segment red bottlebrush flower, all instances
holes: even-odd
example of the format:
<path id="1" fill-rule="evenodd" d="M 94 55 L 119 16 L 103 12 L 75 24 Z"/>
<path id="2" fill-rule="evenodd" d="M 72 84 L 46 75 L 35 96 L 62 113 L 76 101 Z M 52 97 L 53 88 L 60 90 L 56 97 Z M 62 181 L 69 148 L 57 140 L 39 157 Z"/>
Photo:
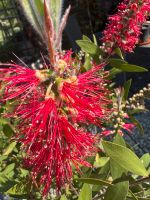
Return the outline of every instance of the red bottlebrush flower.
<path id="1" fill-rule="evenodd" d="M 33 70 L 28 68 L 13 64 L 4 64 L 2 65 L 8 68 L 0 68 L 0 73 L 4 75 L 0 78 L 0 80 L 3 81 L 4 86 L 5 84 L 4 98 L 5 100 L 9 100 L 14 99 L 19 97 L 24 99 L 34 91 L 35 92 L 36 92 L 36 88 L 39 84 L 41 82 L 47 79 L 46 78 L 45 75 L 39 72 L 39 70 Z"/>
<path id="2" fill-rule="evenodd" d="M 104 41 L 103 48 L 104 48 L 106 52 L 110 54 L 116 47 L 120 47 L 123 51 L 128 52 L 132 52 L 136 45 L 138 41 L 138 38 L 141 32 L 140 32 L 142 24 L 146 21 L 147 16 L 150 11 L 150 1 L 148 0 L 124 0 L 123 3 L 119 4 L 117 14 L 113 15 L 114 16 L 109 17 L 109 21 L 104 32 L 103 43 Z"/>
<path id="3" fill-rule="evenodd" d="M 106 81 L 105 81 L 107 74 L 103 71 L 100 75 L 99 70 L 103 68 L 103 64 L 99 66 L 90 70 L 71 79 L 68 79 L 68 81 L 64 81 L 60 88 L 60 92 L 62 97 L 65 101 L 70 109 L 75 115 L 76 121 L 80 123 L 90 124 L 94 124 L 100 126 L 103 121 L 107 119 L 107 118 L 110 113 L 108 109 L 107 108 L 111 101 L 109 100 L 108 95 L 109 97 L 109 92 L 106 88 Z"/>
<path id="4" fill-rule="evenodd" d="M 5 77 L 0 76 L 5 85 L 4 98 L 7 100 L 17 100 L 17 104 L 13 113 L 8 115 L 19 118 L 18 130 L 19 129 L 17 137 L 26 153 L 25 161 L 27 166 L 30 167 L 33 180 L 37 182 L 43 189 L 43 194 L 46 195 L 50 188 L 52 182 L 55 183 L 58 190 L 66 183 L 70 183 L 72 179 L 72 165 L 74 165 L 79 172 L 79 165 L 91 166 L 85 159 L 98 151 L 94 145 L 97 141 L 97 137 L 94 135 L 81 128 L 81 123 L 88 124 L 94 124 L 100 126 L 104 120 L 108 119 L 109 112 L 108 105 L 110 104 L 109 93 L 105 84 L 107 83 L 106 79 L 108 75 L 103 69 L 103 64 L 92 69 L 82 74 L 78 75 L 79 69 L 75 66 L 80 66 L 80 62 L 75 65 L 77 61 L 71 57 L 72 52 L 69 51 L 65 54 L 56 54 L 56 61 L 53 74 L 51 74 L 50 70 L 33 70 L 16 65 L 8 65 L 9 69 L 0 69 L 0 73 L 6 73 Z"/>
<path id="5" fill-rule="evenodd" d="M 83 165 L 90 166 L 88 162 L 85 161 L 86 158 L 96 152 L 96 148 L 93 146 L 95 142 L 95 136 L 89 133 L 87 133 L 77 127 L 75 127 L 70 123 L 68 121 L 66 117 L 62 116 L 60 112 L 61 108 L 56 103 L 53 99 L 49 98 L 40 103 L 32 105 L 32 109 L 23 110 L 22 113 L 23 120 L 25 124 L 29 124 L 29 128 L 21 128 L 24 136 L 21 140 L 24 144 L 24 148 L 26 148 L 28 158 L 26 161 L 26 165 L 29 165 L 32 169 L 32 173 L 33 179 L 38 181 L 40 175 L 40 184 L 42 184 L 44 189 L 42 194 L 46 195 L 49 191 L 52 180 L 54 177 L 58 189 L 62 187 L 66 183 L 70 183 L 72 179 L 72 171 L 71 166 L 72 164 L 78 169 L 79 164 Z"/>

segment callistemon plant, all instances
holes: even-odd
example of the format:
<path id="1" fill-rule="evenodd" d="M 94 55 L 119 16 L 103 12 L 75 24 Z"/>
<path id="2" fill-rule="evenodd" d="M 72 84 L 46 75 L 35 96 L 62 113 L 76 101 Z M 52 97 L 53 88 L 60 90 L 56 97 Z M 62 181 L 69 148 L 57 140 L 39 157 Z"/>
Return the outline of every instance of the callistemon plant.
<path id="1" fill-rule="evenodd" d="M 26 153 L 25 160 L 25 166 L 31 169 L 31 175 L 33 180 L 39 187 L 42 185 L 44 196 L 48 193 L 52 183 L 55 183 L 58 191 L 65 186 L 65 183 L 71 183 L 72 177 L 72 165 L 79 171 L 79 166 L 83 165 L 88 167 L 92 167 L 86 160 L 87 157 L 95 155 L 98 150 L 96 146 L 100 138 L 86 130 L 86 126 L 91 124 L 102 127 L 104 122 L 108 120 L 111 113 L 110 106 L 111 102 L 109 98 L 110 92 L 107 88 L 107 82 L 108 72 L 104 71 L 105 63 L 98 65 L 91 63 L 92 67 L 88 72 L 81 73 L 82 63 L 77 58 L 73 58 L 72 51 L 57 51 L 56 47 L 60 48 L 61 41 L 59 37 L 57 39 L 52 18 L 48 13 L 48 8 L 45 0 L 44 4 L 45 14 L 45 29 L 47 32 L 47 38 L 49 54 L 49 64 L 43 64 L 44 68 L 40 70 L 33 70 L 25 66 L 21 66 L 16 64 L 5 64 L 5 68 L 0 68 L 0 78 L 5 86 L 3 93 L 3 101 L 15 101 L 15 106 L 13 112 L 6 115 L 19 121 L 18 126 L 18 132 L 16 136 L 21 144 Z M 70 7 L 64 15 L 61 25 L 61 31 L 63 30 Z"/>
<path id="2" fill-rule="evenodd" d="M 104 31 L 104 38 L 103 36 L 104 47 L 105 51 L 110 54 L 116 47 L 120 47 L 123 51 L 128 52 L 132 52 L 139 40 L 139 36 L 141 33 L 142 24 L 146 21 L 146 17 L 147 17 L 150 11 L 150 1 L 148 0 L 124 0 L 123 2 L 118 5 L 118 12 L 108 18 L 108 25 L 107 25 L 105 30 Z"/>

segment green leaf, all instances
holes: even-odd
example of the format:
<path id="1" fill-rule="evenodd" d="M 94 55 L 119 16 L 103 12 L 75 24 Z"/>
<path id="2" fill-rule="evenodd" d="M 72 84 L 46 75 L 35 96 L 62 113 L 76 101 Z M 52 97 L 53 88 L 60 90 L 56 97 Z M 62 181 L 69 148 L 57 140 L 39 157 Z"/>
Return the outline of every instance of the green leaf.
<path id="1" fill-rule="evenodd" d="M 78 178 L 80 179 L 76 179 L 84 183 L 86 183 L 96 185 L 103 185 L 108 186 L 113 185 L 108 181 L 106 181 L 94 178 Z"/>
<path id="2" fill-rule="evenodd" d="M 6 124 L 10 122 L 6 119 L 2 118 L 0 118 L 0 123 L 1 125 L 5 125 Z"/>
<path id="3" fill-rule="evenodd" d="M 15 142 L 13 142 L 10 144 L 9 145 L 6 149 L 3 155 L 7 155 L 6 156 L 10 154 L 14 149 L 16 146 L 17 142 L 13 141 Z"/>
<path id="4" fill-rule="evenodd" d="M 6 177 L 11 178 L 14 176 L 15 163 L 12 163 L 6 166 L 6 168 L 2 171 L 2 175 L 3 173 Z"/>
<path id="5" fill-rule="evenodd" d="M 79 195 L 78 200 L 92 200 L 92 192 L 91 188 L 89 184 L 84 184 Z"/>
<path id="6" fill-rule="evenodd" d="M 61 20 L 62 8 L 63 4 L 63 0 L 56 0 L 58 1 L 54 0 L 48 0 L 48 4 L 46 5 L 49 5 L 50 12 L 50 16 L 51 15 L 54 26 L 54 27 L 56 34 L 58 33 L 59 29 L 60 22 Z"/>
<path id="7" fill-rule="evenodd" d="M 148 176 L 148 172 L 146 170 L 144 166 L 138 157 L 129 149 L 123 146 L 116 144 L 115 144 L 111 142 L 102 141 L 102 144 L 106 153 L 108 154 L 111 159 L 112 159 L 119 165 L 123 168 L 133 173 L 134 174 L 142 176 Z"/>
<path id="8" fill-rule="evenodd" d="M 136 118 L 128 113 L 131 121 L 133 122 L 140 131 L 143 135 L 144 134 L 144 130 L 142 126 L 138 120 L 136 119 L 134 119 Z"/>
<path id="9" fill-rule="evenodd" d="M 119 166 L 117 162 L 116 162 L 112 159 L 110 159 L 110 170 L 113 180 L 117 179 L 121 177 L 123 173 L 126 173 L 126 170 L 122 167 L 120 165 Z"/>
<path id="10" fill-rule="evenodd" d="M 118 74 L 123 72 L 121 70 L 116 68 L 113 68 L 109 70 L 109 78 L 111 79 L 113 78 Z"/>
<path id="11" fill-rule="evenodd" d="M 91 56 L 88 54 L 86 54 L 85 57 L 84 67 L 86 70 L 87 72 L 91 67 Z"/>
<path id="12" fill-rule="evenodd" d="M 5 194 L 8 194 L 9 195 L 20 199 L 21 197 L 24 198 L 28 197 L 29 191 L 30 188 L 27 188 L 27 185 L 24 183 L 20 182 L 16 184 L 15 185 L 5 192 Z"/>
<path id="13" fill-rule="evenodd" d="M 6 136 L 9 138 L 13 136 L 15 132 L 14 131 L 11 125 L 9 124 L 5 124 L 3 127 L 3 132 L 5 135 Z"/>
<path id="14" fill-rule="evenodd" d="M 131 87 L 132 79 L 131 79 L 127 81 L 126 81 L 124 85 L 124 93 L 123 100 L 126 101 L 127 100 L 130 88 Z"/>
<path id="15" fill-rule="evenodd" d="M 100 178 L 100 180 L 104 180 L 104 182 L 107 178 L 108 179 L 110 171 L 110 165 L 109 161 L 102 167 L 101 167 L 96 177 L 99 181 Z M 103 185 L 93 185 L 92 190 L 93 191 L 100 191 L 101 188 L 103 188 Z"/>
<path id="16" fill-rule="evenodd" d="M 67 199 L 66 195 L 62 195 L 60 200 L 67 200 Z"/>
<path id="17" fill-rule="evenodd" d="M 112 159 L 110 159 L 110 170 L 113 180 L 120 178 L 122 175 L 122 174 L 126 174 L 127 172 L 127 171 Z M 117 134 L 116 135 L 114 138 L 113 143 L 118 144 L 122 146 L 126 147 L 126 145 L 125 141 L 121 135 Z"/>
<path id="18" fill-rule="evenodd" d="M 97 46 L 93 43 L 87 40 L 77 40 L 76 43 L 78 44 L 82 51 L 84 51 L 84 52 L 89 54 L 94 58 L 96 62 L 99 62 L 99 56 L 103 54 L 102 50 Z"/>
<path id="19" fill-rule="evenodd" d="M 2 184 L 4 184 L 8 181 L 10 180 L 1 172 L 0 173 L 0 188 Z"/>
<path id="20" fill-rule="evenodd" d="M 101 167 L 105 165 L 109 160 L 109 157 L 100 157 L 99 154 L 97 154 L 95 159 L 94 166 L 97 167 Z"/>
<path id="21" fill-rule="evenodd" d="M 89 39 L 91 38 L 89 38 L 85 35 L 82 36 L 83 40 L 88 40 L 86 41 L 93 42 Z"/>
<path id="22" fill-rule="evenodd" d="M 115 51 L 115 52 L 120 58 L 124 60 L 124 58 L 120 48 L 116 48 Z"/>
<path id="23" fill-rule="evenodd" d="M 29 173 L 29 171 L 25 169 L 21 168 L 20 169 L 21 174 L 20 177 L 25 178 Z"/>
<path id="24" fill-rule="evenodd" d="M 120 65 L 126 64 L 128 63 L 124 60 L 116 58 L 111 58 L 110 57 L 109 62 L 112 68 L 113 67 L 114 67 L 120 69 L 119 66 L 120 68 Z"/>
<path id="25" fill-rule="evenodd" d="M 95 45 L 98 46 L 97 40 L 95 35 L 93 33 L 93 40 Z"/>
<path id="26" fill-rule="evenodd" d="M 150 164 L 150 154 L 148 153 L 147 153 L 143 155 L 140 159 L 145 167 L 146 169 Z"/>
<path id="27" fill-rule="evenodd" d="M 39 12 L 41 17 L 43 18 L 44 16 L 44 5 L 42 1 L 40 0 L 34 0 L 36 6 L 38 11 Z"/>
<path id="28" fill-rule="evenodd" d="M 116 144 L 118 144 L 122 146 L 126 147 L 126 144 L 124 139 L 120 134 L 116 134 L 116 136 L 114 138 L 113 142 Z"/>
<path id="29" fill-rule="evenodd" d="M 112 58 L 108 60 L 110 61 L 109 62 L 111 66 L 112 67 L 113 67 L 125 72 L 144 72 L 148 71 L 148 70 L 142 67 L 135 65 L 129 64 L 125 61 L 120 59 Z"/>
<path id="30" fill-rule="evenodd" d="M 44 23 L 43 18 L 40 14 L 42 13 L 40 13 L 42 8 L 41 7 L 39 11 L 38 12 L 39 6 L 37 8 L 37 5 L 36 5 L 38 1 L 42 1 L 40 0 L 35 0 L 37 1 L 29 0 L 19 0 L 18 2 L 20 3 L 23 9 L 23 11 L 31 24 L 32 24 L 34 28 L 41 37 L 42 39 L 43 37 L 43 33 L 44 27 L 43 29 Z"/>
<path id="31" fill-rule="evenodd" d="M 1 155 L 3 156 L 0 156 L 0 162 L 2 162 L 2 161 L 7 159 L 9 157 L 5 155 Z"/>
<path id="32" fill-rule="evenodd" d="M 121 68 L 118 68 L 125 72 L 145 72 L 149 71 L 145 68 L 135 65 L 127 64 L 123 64 L 123 65 L 119 67 Z"/>
<path id="33" fill-rule="evenodd" d="M 125 182 L 118 183 L 114 185 L 109 187 L 106 192 L 104 199 L 105 200 L 112 200 L 113 197 L 113 200 L 125 200 L 128 192 L 129 187 L 129 183 L 127 181 Z"/>
<path id="34" fill-rule="evenodd" d="M 2 183 L 1 181 L 0 179 L 1 184 L 0 185 L 0 193 L 3 193 L 10 189 L 12 187 L 16 184 L 16 182 L 8 179 L 3 179 Z M 0 178 L 1 179 L 1 176 Z"/>

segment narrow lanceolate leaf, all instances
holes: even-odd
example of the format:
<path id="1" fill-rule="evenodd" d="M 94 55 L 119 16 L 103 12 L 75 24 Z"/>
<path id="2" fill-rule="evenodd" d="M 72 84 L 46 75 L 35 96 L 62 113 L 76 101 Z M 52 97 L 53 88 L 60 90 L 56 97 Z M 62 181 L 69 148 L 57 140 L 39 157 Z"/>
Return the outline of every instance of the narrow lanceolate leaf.
<path id="1" fill-rule="evenodd" d="M 87 71 L 92 67 L 91 62 L 91 58 L 89 54 L 85 54 L 85 58 L 84 67 L 85 71 Z"/>
<path id="2" fill-rule="evenodd" d="M 91 185 L 85 184 L 84 184 L 79 195 L 78 200 L 92 200 L 92 190 L 90 186 Z"/>
<path id="3" fill-rule="evenodd" d="M 109 79 L 113 79 L 117 74 L 122 73 L 122 71 L 116 68 L 113 68 L 109 70 Z"/>
<path id="4" fill-rule="evenodd" d="M 3 156 L 4 155 L 7 156 L 8 155 L 13 151 L 17 143 L 15 141 L 10 144 L 9 145 L 4 152 Z"/>
<path id="5" fill-rule="evenodd" d="M 147 72 L 148 70 L 143 67 L 142 67 L 135 65 L 128 64 L 124 64 L 120 66 L 120 69 L 125 72 Z"/>
<path id="6" fill-rule="evenodd" d="M 146 168 L 150 166 L 150 154 L 148 153 L 147 153 L 143 155 L 140 159 L 145 167 Z"/>
<path id="7" fill-rule="evenodd" d="M 98 46 L 97 40 L 95 35 L 93 33 L 93 40 L 95 45 Z"/>
<path id="8" fill-rule="evenodd" d="M 15 163 L 12 163 L 6 166 L 6 167 L 2 172 L 3 175 L 8 176 L 6 177 L 11 179 L 14 175 L 16 173 L 14 171 L 15 167 Z"/>
<path id="9" fill-rule="evenodd" d="M 134 174 L 142 176 L 148 176 L 148 173 L 145 168 L 143 164 L 139 158 L 129 149 L 123 146 L 110 142 L 103 141 L 102 143 L 105 151 L 109 156 L 112 159 L 119 165 L 123 168 L 133 173 Z"/>
<path id="10" fill-rule="evenodd" d="M 64 14 L 60 23 L 58 32 L 56 32 L 56 38 L 55 47 L 56 49 L 60 49 L 61 51 L 62 39 L 62 35 L 66 25 L 69 15 L 71 8 L 70 4 L 69 6 L 66 10 Z"/>
<path id="11" fill-rule="evenodd" d="M 54 64 L 54 34 L 55 36 L 54 26 L 51 16 L 51 14 L 48 9 L 48 6 L 46 2 L 48 1 L 44 0 L 44 11 L 45 27 L 46 31 L 47 43 L 49 54 L 50 61 L 53 66 Z"/>
<path id="12" fill-rule="evenodd" d="M 144 72 L 148 71 L 148 70 L 142 67 L 135 65 L 128 64 L 124 64 L 122 65 L 118 68 L 125 72 Z"/>
<path id="13" fill-rule="evenodd" d="M 88 40 L 86 41 L 93 42 L 89 39 L 91 38 L 89 38 L 85 35 L 82 36 L 83 40 Z"/>
<path id="14" fill-rule="evenodd" d="M 34 0 L 36 6 L 39 13 L 42 19 L 43 17 L 44 19 L 44 10 L 43 1 L 41 0 Z"/>
<path id="15" fill-rule="evenodd" d="M 124 60 L 124 58 L 120 48 L 116 48 L 115 51 L 115 52 L 120 58 Z"/>
<path id="16" fill-rule="evenodd" d="M 93 58 L 98 64 L 99 60 L 99 56 L 103 54 L 102 50 L 92 42 L 87 40 L 87 39 L 85 40 L 77 40 L 76 43 L 78 44 L 82 51 L 84 51 L 86 53 L 90 54 L 91 58 L 92 56 Z"/>
<path id="17" fill-rule="evenodd" d="M 125 64 L 126 64 L 128 63 L 124 60 L 116 58 L 111 58 L 110 60 L 109 58 L 109 63 L 111 66 L 112 67 L 118 68 L 119 70 L 120 65 Z"/>
<path id="18" fill-rule="evenodd" d="M 122 174 L 127 172 L 126 171 L 126 170 L 115 162 L 113 159 L 110 159 L 110 169 L 113 180 L 118 178 L 121 177 Z M 114 138 L 113 143 L 118 144 L 122 146 L 126 147 L 126 144 L 124 139 L 120 134 L 116 134 L 116 136 Z"/>
<path id="19" fill-rule="evenodd" d="M 124 93 L 123 100 L 126 101 L 127 100 L 130 88 L 131 87 L 132 79 L 131 79 L 127 81 L 126 81 L 124 85 Z"/>
<path id="20" fill-rule="evenodd" d="M 109 187 L 106 192 L 104 199 L 105 200 L 125 200 L 129 189 L 129 184 L 127 181 L 125 182 L 118 183 L 114 185 Z"/>
<path id="21" fill-rule="evenodd" d="M 126 174 L 127 172 L 128 171 L 116 163 L 113 159 L 110 159 L 110 170 L 113 180 L 120 178 L 122 175 L 122 174 Z M 116 134 L 116 136 L 114 138 L 113 143 L 126 147 L 126 145 L 125 141 L 121 135 L 120 134 Z"/>
<path id="22" fill-rule="evenodd" d="M 42 4 L 43 4 L 41 0 L 34 0 L 36 1 L 30 0 L 20 0 L 17 2 L 19 2 L 23 9 L 23 11 L 26 16 L 28 20 L 34 28 L 36 31 L 41 37 L 43 40 L 43 29 L 44 31 L 43 27 L 44 23 L 42 15 L 41 16 L 42 10 Z"/>
<path id="23" fill-rule="evenodd" d="M 54 26 L 55 32 L 58 33 L 59 29 L 59 27 L 61 19 L 62 10 L 63 2 L 65 0 L 56 0 L 58 1 L 54 0 L 46 0 L 47 4 L 49 7 L 49 8 L 51 15 Z"/>
<path id="24" fill-rule="evenodd" d="M 24 184 L 26 183 L 19 182 L 16 184 L 4 193 L 17 198 L 18 196 L 18 199 L 22 199 L 27 198 L 30 191 L 29 192 L 30 188 L 29 186 L 27 189 L 27 185 Z"/>
<path id="25" fill-rule="evenodd" d="M 109 60 L 110 66 L 118 69 L 124 72 L 144 72 L 148 71 L 148 70 L 142 67 L 135 65 L 129 64 L 125 61 L 120 59 L 112 58 L 110 59 Z"/>
<path id="26" fill-rule="evenodd" d="M 101 179 L 91 178 L 78 178 L 80 179 L 76 179 L 84 183 L 86 183 L 96 185 L 103 185 L 108 186 L 112 185 L 111 182 L 102 180 Z"/>

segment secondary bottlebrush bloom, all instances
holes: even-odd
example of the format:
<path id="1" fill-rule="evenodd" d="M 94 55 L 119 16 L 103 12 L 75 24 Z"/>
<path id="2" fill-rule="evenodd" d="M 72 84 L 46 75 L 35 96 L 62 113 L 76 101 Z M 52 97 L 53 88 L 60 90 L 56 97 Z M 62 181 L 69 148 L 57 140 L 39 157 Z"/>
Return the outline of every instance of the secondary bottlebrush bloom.
<path id="1" fill-rule="evenodd" d="M 94 155 L 97 151 L 97 147 L 94 147 L 97 142 L 97 136 L 86 131 L 85 125 L 94 124 L 101 127 L 104 120 L 108 120 L 111 112 L 109 106 L 111 103 L 109 96 L 110 92 L 107 88 L 107 78 L 108 74 L 103 70 L 104 64 L 95 67 L 94 64 L 92 69 L 82 74 L 78 74 L 81 63 L 75 59 L 72 58 L 72 52 L 70 51 L 64 53 L 58 53 L 55 58 L 55 64 L 53 67 L 53 73 L 50 69 L 34 70 L 16 65 L 8 65 L 8 68 L 1 68 L 0 73 L 6 76 L 1 76 L 1 80 L 5 85 L 5 89 L 3 93 L 4 100 L 10 100 L 17 101 L 13 112 L 7 115 L 19 119 L 18 130 L 16 137 L 22 145 L 22 147 L 26 153 L 25 163 L 31 170 L 33 181 L 42 186 L 43 194 L 46 195 L 50 189 L 51 183 L 56 183 L 56 188 L 59 190 L 66 183 L 71 183 L 72 177 L 72 165 L 79 170 L 80 165 L 90 166 L 90 164 L 85 160 L 90 156 Z"/>
<path id="2" fill-rule="evenodd" d="M 104 42 L 103 47 L 107 53 L 111 53 L 115 48 L 120 47 L 123 51 L 128 52 L 132 52 L 138 42 L 138 38 L 141 32 L 141 28 L 142 24 L 146 21 L 147 16 L 150 11 L 150 1 L 148 0 L 124 0 L 118 7 L 118 12 L 112 16 L 111 15 L 108 19 L 108 24 L 105 29 L 104 32 L 103 42 Z"/>

